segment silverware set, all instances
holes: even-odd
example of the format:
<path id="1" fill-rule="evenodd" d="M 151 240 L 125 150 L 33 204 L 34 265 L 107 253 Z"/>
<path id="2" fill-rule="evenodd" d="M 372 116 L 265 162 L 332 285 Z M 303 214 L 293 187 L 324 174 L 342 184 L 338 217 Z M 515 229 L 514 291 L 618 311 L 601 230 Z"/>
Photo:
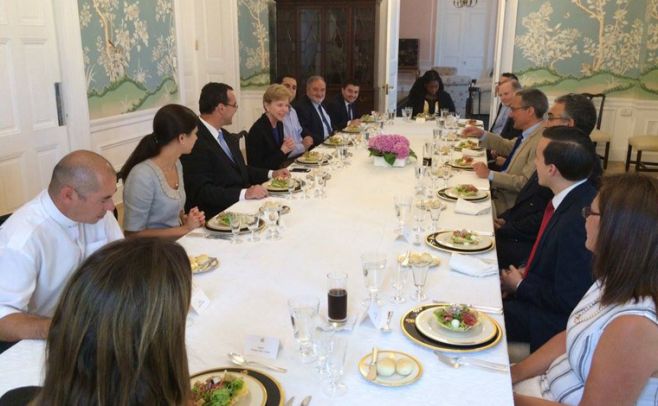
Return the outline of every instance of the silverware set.
<path id="1" fill-rule="evenodd" d="M 440 361 L 456 369 L 460 368 L 463 366 L 471 366 L 494 371 L 506 373 L 509 372 L 509 365 L 498 363 L 488 361 L 476 358 L 464 357 L 459 356 L 455 357 L 447 355 L 438 351 L 434 351 Z"/>
<path id="2" fill-rule="evenodd" d="M 313 396 L 309 395 L 304 398 L 300 404 L 300 406 L 307 406 L 310 404 L 312 397 Z M 294 406 L 294 404 L 295 396 L 292 396 L 289 400 L 285 402 L 285 406 Z"/>

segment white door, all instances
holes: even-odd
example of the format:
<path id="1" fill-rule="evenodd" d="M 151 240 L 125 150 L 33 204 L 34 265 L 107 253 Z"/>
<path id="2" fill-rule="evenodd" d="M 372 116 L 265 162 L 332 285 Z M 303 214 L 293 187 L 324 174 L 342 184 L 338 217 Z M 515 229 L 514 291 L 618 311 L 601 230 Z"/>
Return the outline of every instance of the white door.
<path id="1" fill-rule="evenodd" d="M 377 73 L 376 77 L 377 89 L 377 93 L 376 97 L 377 101 L 376 107 L 378 111 L 391 111 L 395 110 L 397 102 L 399 27 L 400 0 L 382 0 L 378 7 L 378 18 L 377 37 L 380 41 L 377 45 Z"/>
<path id="2" fill-rule="evenodd" d="M 52 4 L 51 0 L 23 0 L 19 1 L 0 1 L 0 94 L 2 98 L 0 105 L 0 213 L 11 212 L 35 195 L 49 183 L 53 167 L 70 149 L 66 126 L 59 125 L 55 89 L 55 84 L 61 80 L 58 52 L 54 23 Z"/>
<path id="3" fill-rule="evenodd" d="M 459 8 L 454 7 L 452 0 L 439 0 L 437 9 L 438 15 L 438 25 L 439 29 L 436 50 L 438 65 L 455 67 L 459 70 L 456 74 L 468 76 L 473 79 L 477 79 L 488 76 L 492 63 L 493 55 L 492 51 L 495 26 L 491 17 L 496 11 L 496 0 L 479 0 L 476 6 Z"/>

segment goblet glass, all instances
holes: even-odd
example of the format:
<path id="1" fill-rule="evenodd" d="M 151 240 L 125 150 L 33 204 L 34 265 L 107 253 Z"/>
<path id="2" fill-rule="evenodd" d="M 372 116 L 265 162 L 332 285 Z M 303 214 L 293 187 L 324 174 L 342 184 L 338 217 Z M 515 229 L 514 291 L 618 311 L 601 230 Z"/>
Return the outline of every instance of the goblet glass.
<path id="1" fill-rule="evenodd" d="M 288 308 L 293 330 L 294 337 L 298 344 L 299 348 L 299 353 L 302 363 L 307 363 L 312 362 L 315 358 L 312 339 L 313 331 L 316 326 L 316 318 L 318 314 L 320 300 L 316 297 L 308 295 L 302 295 L 293 297 L 288 300 Z"/>
<path id="2" fill-rule="evenodd" d="M 329 351 L 327 353 L 325 361 L 325 365 L 327 376 L 327 380 L 324 388 L 324 392 L 331 397 L 343 395 L 347 392 L 347 386 L 342 381 L 348 345 L 348 336 L 338 334 L 334 334 L 331 340 Z"/>
<path id="3" fill-rule="evenodd" d="M 361 255 L 361 262 L 365 285 L 369 293 L 369 299 L 363 302 L 364 304 L 371 303 L 378 303 L 378 292 L 381 288 L 383 282 L 387 260 L 385 254 L 380 252 L 367 252 Z"/>
<path id="4" fill-rule="evenodd" d="M 412 273 L 414 285 L 416 288 L 414 299 L 419 302 L 426 299 L 426 296 L 423 290 L 427 280 L 428 271 L 429 267 L 429 263 L 425 262 L 416 262 L 412 264 Z"/>
<path id="5" fill-rule="evenodd" d="M 258 228 L 260 220 L 258 214 L 250 214 L 246 216 L 245 217 L 245 221 L 246 219 L 247 226 L 250 232 L 250 236 L 248 241 L 253 242 L 259 241 L 261 239 L 257 236 L 256 236 L 255 232 Z"/>
<path id="6" fill-rule="evenodd" d="M 241 215 L 236 213 L 230 213 L 229 218 L 229 223 L 231 230 L 232 235 L 231 242 L 233 244 L 238 244 L 243 242 L 239 236 L 242 221 L 241 220 Z"/>

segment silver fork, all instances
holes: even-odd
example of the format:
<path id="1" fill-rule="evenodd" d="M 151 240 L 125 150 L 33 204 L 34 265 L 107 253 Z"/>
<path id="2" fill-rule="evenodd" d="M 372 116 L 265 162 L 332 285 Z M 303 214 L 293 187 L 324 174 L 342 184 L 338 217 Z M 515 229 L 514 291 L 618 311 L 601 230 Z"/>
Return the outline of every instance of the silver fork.
<path id="1" fill-rule="evenodd" d="M 456 369 L 462 366 L 473 366 L 505 373 L 509 371 L 509 366 L 504 364 L 492 362 L 475 358 L 456 357 L 452 357 L 442 353 L 438 351 L 434 351 L 440 361 Z"/>

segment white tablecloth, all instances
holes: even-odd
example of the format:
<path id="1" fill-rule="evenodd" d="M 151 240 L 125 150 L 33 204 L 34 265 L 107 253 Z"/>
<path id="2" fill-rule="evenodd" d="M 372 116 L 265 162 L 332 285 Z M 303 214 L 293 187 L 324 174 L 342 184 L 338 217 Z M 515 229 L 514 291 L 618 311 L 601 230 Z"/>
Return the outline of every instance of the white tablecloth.
<path id="1" fill-rule="evenodd" d="M 509 375 L 470 367 L 455 369 L 440 363 L 431 351 L 408 340 L 400 331 L 399 317 L 417 304 L 411 300 L 399 305 L 390 305 L 395 311 L 393 333 L 385 335 L 366 323 L 357 329 L 351 339 L 344 379 L 349 391 L 342 397 L 331 399 L 322 393 L 322 381 L 309 365 L 301 364 L 296 357 L 296 346 L 287 309 L 287 298 L 297 294 L 314 294 L 321 299 L 321 314 L 326 315 L 326 273 L 333 271 L 348 272 L 348 312 L 353 316 L 361 310 L 360 302 L 367 295 L 361 271 L 360 254 L 368 250 L 388 251 L 388 280 L 394 265 L 395 256 L 408 249 L 431 252 L 442 259 L 441 266 L 430 271 L 426 288 L 428 299 L 493 306 L 501 306 L 498 277 L 474 278 L 449 271 L 447 265 L 450 254 L 394 240 L 396 221 L 393 204 L 394 195 L 413 194 L 414 185 L 413 164 L 403 168 L 374 167 L 365 148 L 355 150 L 349 166 L 334 171 L 328 184 L 326 199 L 286 200 L 292 211 L 283 217 L 284 228 L 282 240 L 231 245 L 229 241 L 187 236 L 179 240 L 190 255 L 207 254 L 221 258 L 221 267 L 215 271 L 194 276 L 195 281 L 211 299 L 210 307 L 201 315 L 191 313 L 188 319 L 187 341 L 190 373 L 230 365 L 225 353 L 243 351 L 246 335 L 270 336 L 280 338 L 282 345 L 276 364 L 289 369 L 286 374 L 266 372 L 281 382 L 287 398 L 294 395 L 298 401 L 305 395 L 313 395 L 312 405 L 365 404 L 374 400 L 379 405 L 419 404 L 468 405 L 512 405 L 512 389 Z M 370 383 L 360 376 L 356 364 L 374 346 L 407 352 L 421 360 L 424 370 L 422 378 L 412 385 L 395 388 L 380 387 Z M 0 355 L 0 394 L 13 387 L 40 384 L 43 342 L 26 340 Z M 468 216 L 453 214 L 454 203 L 449 203 L 440 220 L 440 228 L 464 228 L 493 232 L 491 215 Z M 384 128 L 384 132 L 406 135 L 421 159 L 423 141 L 430 140 L 434 123 L 403 123 L 397 120 L 395 125 Z M 505 338 L 496 347 L 480 352 L 467 355 L 502 363 L 508 363 Z M 488 182 L 464 171 L 451 178 L 450 184 L 472 183 L 481 188 L 488 188 Z M 264 202 L 244 201 L 236 204 L 231 210 L 253 212 Z M 392 292 L 387 279 L 382 296 L 387 302 Z M 481 256 L 495 259 L 494 251 Z M 412 286 L 407 286 L 406 297 L 412 293 Z M 503 326 L 502 316 L 494 316 L 496 320 Z"/>

